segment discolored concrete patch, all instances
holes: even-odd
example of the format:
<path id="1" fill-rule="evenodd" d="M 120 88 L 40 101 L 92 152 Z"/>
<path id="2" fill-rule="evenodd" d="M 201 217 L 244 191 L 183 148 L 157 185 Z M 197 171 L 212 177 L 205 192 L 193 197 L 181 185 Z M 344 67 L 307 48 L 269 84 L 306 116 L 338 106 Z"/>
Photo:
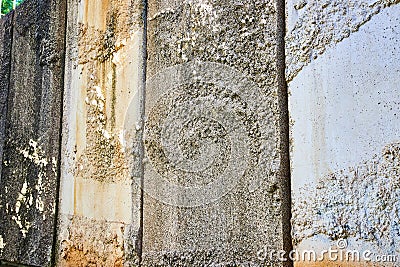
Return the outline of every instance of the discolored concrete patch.
<path id="1" fill-rule="evenodd" d="M 398 255 L 399 223 L 397 181 L 399 177 L 398 168 L 398 156 L 400 100 L 398 95 L 399 51 L 398 26 L 400 7 L 398 4 L 379 9 L 380 13 L 370 17 L 367 23 L 334 46 L 326 46 L 326 51 L 306 66 L 289 82 L 291 127 L 291 151 L 293 211 L 293 240 L 297 249 L 314 248 L 318 251 L 328 248 L 331 241 L 342 238 L 348 242 L 348 249 L 369 250 L 376 254 L 391 255 Z M 317 10 L 314 14 L 317 22 L 322 24 L 326 14 Z M 379 266 L 390 266 L 391 263 L 375 263 Z M 366 14 L 362 9 L 356 11 Z"/>
<path id="2" fill-rule="evenodd" d="M 60 241 L 60 255 L 59 266 L 124 266 L 124 262 L 127 262 L 125 256 L 125 250 L 128 246 L 125 241 L 127 229 L 127 225 L 115 222 L 110 222 L 103 220 L 96 220 L 78 216 L 70 216 L 68 217 L 63 217 L 63 224 L 67 227 L 62 230 L 59 237 Z"/>
<path id="3" fill-rule="evenodd" d="M 61 221 L 58 228 L 60 233 L 67 227 L 70 232 L 67 236 L 58 235 L 58 261 L 64 265 L 87 264 L 114 265 L 119 266 L 124 263 L 136 267 L 138 254 L 138 233 L 140 225 L 140 189 L 133 181 L 132 177 L 138 176 L 139 157 L 136 152 L 139 141 L 137 135 L 136 124 L 140 118 L 136 110 L 129 110 L 130 104 L 137 97 L 142 81 L 142 39 L 143 31 L 141 15 L 142 9 L 140 1 L 91 1 L 69 1 L 69 11 L 67 37 L 67 51 L 64 111 L 63 144 L 63 155 L 61 185 L 60 214 L 71 219 Z M 126 230 L 118 232 L 118 243 L 107 242 L 107 233 L 114 233 L 119 226 L 129 230 L 130 236 L 124 236 Z M 85 228 L 82 223 L 86 221 L 96 229 L 105 231 L 105 234 Z M 87 230 L 83 239 L 92 240 L 83 244 L 79 237 L 83 234 L 81 227 Z M 95 240 L 107 244 L 105 248 L 90 243 Z M 126 123 L 127 114 L 131 115 L 132 123 Z M 88 253 L 81 250 L 82 245 L 89 249 Z M 107 260 L 107 252 L 112 256 Z M 68 250 L 64 248 L 67 243 Z"/>

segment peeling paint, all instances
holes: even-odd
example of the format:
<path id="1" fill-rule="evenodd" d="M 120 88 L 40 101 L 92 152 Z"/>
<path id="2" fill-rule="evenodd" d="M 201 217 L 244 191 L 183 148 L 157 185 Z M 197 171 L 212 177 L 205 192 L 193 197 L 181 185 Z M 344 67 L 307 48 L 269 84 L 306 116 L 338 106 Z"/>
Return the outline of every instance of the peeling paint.
<path id="1" fill-rule="evenodd" d="M 42 198 L 45 188 L 43 184 L 43 180 L 46 179 L 47 174 L 46 173 L 46 167 L 51 161 L 52 166 L 52 170 L 55 176 L 57 176 L 57 161 L 54 156 L 50 159 L 48 159 L 43 155 L 46 155 L 45 151 L 42 150 L 41 146 L 39 146 L 37 141 L 30 139 L 29 142 L 29 148 L 23 149 L 19 149 L 19 152 L 27 159 L 39 167 L 39 171 L 35 187 L 37 194 L 35 201 L 35 208 L 42 214 L 43 220 L 46 220 L 45 208 L 45 204 Z M 31 193 L 29 200 L 27 208 L 32 205 L 33 197 Z M 22 190 L 20 195 L 25 195 L 22 191 L 24 191 L 24 187 L 28 185 L 25 182 Z M 54 203 L 50 205 L 52 205 L 54 210 L 56 208 Z M 17 208 L 15 213 L 18 213 Z M 22 203 L 20 201 L 16 203 Z"/>
<path id="2" fill-rule="evenodd" d="M 47 157 L 43 157 L 45 154 L 41 147 L 40 146 L 39 147 L 37 142 L 31 139 L 29 141 L 29 146 L 31 147 L 24 149 L 20 149 L 19 151 L 25 158 L 30 160 L 31 161 L 39 167 L 46 167 L 48 163 Z"/>
<path id="3" fill-rule="evenodd" d="M 12 220 L 18 225 L 23 236 L 25 238 L 31 226 L 31 222 L 26 221 L 19 212 L 22 205 L 25 205 L 28 210 L 32 204 L 32 195 L 30 192 L 29 199 L 27 197 L 28 189 L 28 185 L 26 181 L 25 181 L 18 195 L 18 197 L 15 206 L 15 215 L 12 216 Z M 29 188 L 29 192 L 31 191 Z"/>
<path id="4" fill-rule="evenodd" d="M 50 160 L 45 156 L 46 154 L 38 143 L 37 141 L 30 139 L 26 148 L 17 148 L 17 150 L 23 157 L 23 159 L 37 166 L 38 170 L 36 179 L 33 185 L 25 179 L 15 201 L 15 205 L 13 209 L 7 202 L 5 208 L 6 213 L 11 215 L 11 218 L 18 227 L 24 238 L 32 227 L 32 222 L 27 219 L 25 211 L 34 208 L 42 215 L 43 222 L 46 218 L 46 204 L 43 199 L 46 189 L 43 183 L 47 178 L 47 166 L 51 161 L 54 175 L 57 175 L 56 169 L 57 167 L 57 163 L 54 157 Z M 55 209 L 55 203 L 49 203 L 49 208 Z M 5 186 L 5 193 L 9 192 L 8 188 Z"/>

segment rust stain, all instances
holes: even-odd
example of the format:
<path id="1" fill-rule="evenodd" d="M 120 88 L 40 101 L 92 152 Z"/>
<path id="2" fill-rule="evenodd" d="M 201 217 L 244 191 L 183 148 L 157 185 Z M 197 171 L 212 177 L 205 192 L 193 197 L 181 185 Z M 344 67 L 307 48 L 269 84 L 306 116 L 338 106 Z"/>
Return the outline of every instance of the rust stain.
<path id="1" fill-rule="evenodd" d="M 61 241 L 61 257 L 58 265 L 63 266 L 123 266 L 124 258 L 124 242 L 123 237 L 125 228 L 124 224 L 91 219 L 75 216 L 71 221 L 68 227 L 69 235 L 67 239 Z"/>
<path id="2" fill-rule="evenodd" d="M 86 127 L 86 143 L 78 149 L 82 152 L 76 161 L 75 176 L 87 179 L 95 179 L 99 181 L 112 182 L 128 178 L 128 168 L 120 137 L 120 130 L 116 126 L 115 117 L 123 114 L 118 113 L 118 105 L 116 97 L 116 83 L 120 81 L 116 74 L 115 53 L 123 48 L 127 43 L 126 39 L 131 37 L 131 33 L 138 29 L 140 23 L 139 16 L 134 15 L 139 13 L 139 3 L 116 0 L 114 1 L 93 1 L 85 3 L 85 21 L 79 25 L 79 63 L 83 69 L 81 75 L 83 79 L 82 89 L 85 93 L 86 118 L 84 123 Z M 87 14 L 89 7 L 92 11 Z"/>
<path id="3" fill-rule="evenodd" d="M 138 32 L 141 26 L 141 1 L 107 0 L 101 1 L 83 0 L 81 14 L 76 17 L 78 26 L 78 56 L 77 60 L 79 72 L 77 79 L 78 98 L 75 128 L 69 130 L 75 132 L 76 138 L 75 142 L 73 174 L 74 178 L 73 193 L 73 215 L 67 222 L 67 234 L 63 234 L 60 238 L 60 247 L 59 262 L 60 266 L 123 266 L 126 257 L 134 255 L 134 251 L 125 254 L 124 233 L 126 225 L 132 220 L 131 211 L 131 180 L 129 164 L 127 156 L 130 152 L 126 151 L 121 136 L 122 124 L 115 121 L 128 107 L 130 96 L 131 81 L 126 78 L 131 75 L 131 69 L 117 70 L 115 65 L 120 62 L 118 58 L 131 51 L 125 47 L 132 44 L 134 33 Z M 123 77 L 118 75 L 123 72 Z"/>

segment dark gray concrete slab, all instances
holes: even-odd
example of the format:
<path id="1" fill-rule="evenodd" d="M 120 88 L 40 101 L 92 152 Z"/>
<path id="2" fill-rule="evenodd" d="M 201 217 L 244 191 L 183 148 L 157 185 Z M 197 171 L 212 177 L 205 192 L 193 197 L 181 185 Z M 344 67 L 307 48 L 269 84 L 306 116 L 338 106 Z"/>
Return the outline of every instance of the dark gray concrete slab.
<path id="1" fill-rule="evenodd" d="M 50 265 L 56 216 L 56 210 L 59 157 L 60 129 L 63 82 L 65 11 L 65 1 L 61 0 L 40 1 L 25 1 L 15 12 L 14 23 L 11 71 L 6 128 L 6 136 L 2 166 L 2 177 L 0 183 L 0 233 L 2 241 L 2 248 L 0 252 L 0 258 L 10 262 L 38 266 L 45 266 Z"/>
<path id="2" fill-rule="evenodd" d="M 12 24 L 13 12 L 4 17 L 0 21 L 0 162 L 2 162 L 3 150 L 5 134 L 5 126 L 7 110 L 7 101 L 9 88 L 11 61 L 12 34 Z M 1 179 L 1 171 L 2 167 L 0 163 L 0 181 Z"/>

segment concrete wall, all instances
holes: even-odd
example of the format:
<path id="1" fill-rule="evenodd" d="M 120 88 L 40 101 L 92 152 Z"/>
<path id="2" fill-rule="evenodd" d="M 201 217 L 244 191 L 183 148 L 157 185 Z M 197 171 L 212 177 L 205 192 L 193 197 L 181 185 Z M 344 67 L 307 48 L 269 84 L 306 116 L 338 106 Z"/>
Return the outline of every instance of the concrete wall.
<path id="1" fill-rule="evenodd" d="M 286 258 L 293 246 L 298 252 L 314 250 L 318 255 L 330 248 L 345 251 L 371 251 L 370 258 L 380 255 L 400 255 L 399 213 L 400 101 L 398 92 L 400 67 L 399 32 L 400 9 L 397 0 L 373 1 L 285 1 L 165 0 L 68 0 L 28 1 L 0 21 L 0 159 L 0 261 L 40 266 L 292 266 L 292 262 L 279 260 L 279 251 L 284 249 Z M 390 266 L 389 263 L 366 262 L 362 255 L 360 262 L 330 261 L 327 255 L 319 262 L 295 259 L 295 266 Z"/>
<path id="2" fill-rule="evenodd" d="M 278 91 L 276 77 L 276 43 L 277 27 L 275 4 L 257 3 L 232 6 L 228 3 L 178 2 L 150 2 L 146 14 L 148 26 L 144 37 L 142 16 L 143 8 L 140 3 L 121 1 L 72 1 L 68 4 L 70 11 L 67 26 L 67 50 L 65 78 L 60 218 L 58 241 L 58 262 L 62 265 L 85 265 L 94 262 L 105 265 L 137 264 L 141 257 L 143 266 L 231 264 L 261 264 L 256 252 L 267 243 L 274 249 L 283 249 L 281 193 L 279 182 L 280 154 Z M 146 53 L 142 46 L 147 39 L 147 70 L 143 64 Z M 180 136 L 182 131 L 193 131 L 192 136 Z M 175 109 L 170 109 L 174 102 L 183 104 Z M 245 27 L 251 27 L 252 35 L 246 34 Z M 232 28 L 236 20 L 244 21 Z M 200 108 L 192 109 L 197 101 Z M 147 75 L 146 90 L 143 82 Z M 197 90 L 203 92 L 195 96 Z M 235 17 L 227 16 L 233 12 Z M 204 51 L 199 50 L 207 44 Z"/>
<path id="3" fill-rule="evenodd" d="M 320 1 L 288 1 L 287 68 L 291 123 L 291 146 L 293 205 L 293 241 L 297 249 L 322 251 L 337 246 L 338 240 L 344 239 L 345 250 L 370 251 L 372 261 L 378 255 L 399 255 L 399 173 L 400 109 L 399 84 L 400 63 L 399 36 L 400 7 L 397 1 L 331 1 L 321 5 Z M 366 264 L 361 256 L 361 266 Z M 381 266 L 386 264 L 376 263 Z"/>

